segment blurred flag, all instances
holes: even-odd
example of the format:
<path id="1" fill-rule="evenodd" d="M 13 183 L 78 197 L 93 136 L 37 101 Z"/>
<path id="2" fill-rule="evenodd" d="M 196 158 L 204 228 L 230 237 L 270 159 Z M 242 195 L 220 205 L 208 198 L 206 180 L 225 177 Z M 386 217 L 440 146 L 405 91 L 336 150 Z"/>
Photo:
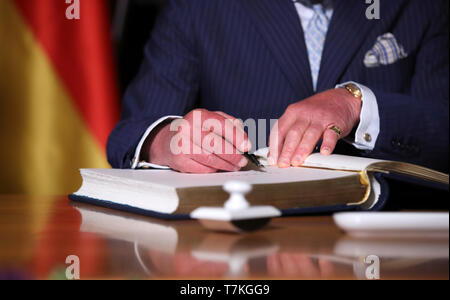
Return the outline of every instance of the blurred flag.
<path id="1" fill-rule="evenodd" d="M 75 191 L 81 183 L 78 169 L 88 167 L 107 167 L 105 152 L 107 137 L 117 120 L 118 114 L 117 87 L 112 57 L 107 4 L 105 0 L 80 0 L 79 19 L 67 19 L 67 11 L 74 2 L 68 3 L 64 0 L 0 0 L 0 193 L 41 194 L 65 194 Z"/>

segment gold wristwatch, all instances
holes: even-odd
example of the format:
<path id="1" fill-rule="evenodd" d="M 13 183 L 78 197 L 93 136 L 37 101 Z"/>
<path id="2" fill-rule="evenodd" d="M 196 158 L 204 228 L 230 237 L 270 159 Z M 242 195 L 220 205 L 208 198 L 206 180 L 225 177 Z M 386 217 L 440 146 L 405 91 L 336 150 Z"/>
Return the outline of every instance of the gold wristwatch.
<path id="1" fill-rule="evenodd" d="M 362 103 L 362 91 L 354 84 L 350 83 L 343 86 L 343 88 L 344 88 L 349 92 L 356 98 L 360 100 Z"/>

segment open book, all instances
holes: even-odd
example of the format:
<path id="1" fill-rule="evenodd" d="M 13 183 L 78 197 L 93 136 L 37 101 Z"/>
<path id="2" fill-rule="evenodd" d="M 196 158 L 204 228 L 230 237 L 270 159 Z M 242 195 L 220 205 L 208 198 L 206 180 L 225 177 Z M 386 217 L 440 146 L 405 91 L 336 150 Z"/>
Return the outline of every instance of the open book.
<path id="1" fill-rule="evenodd" d="M 267 166 L 263 168 L 235 172 L 208 174 L 184 174 L 169 170 L 130 170 L 108 169 L 81 169 L 83 180 L 81 188 L 69 197 L 74 200 L 151 216 L 166 218 L 188 218 L 191 211 L 201 206 L 222 206 L 228 196 L 221 186 L 229 180 L 241 180 L 252 184 L 253 189 L 246 197 L 252 205 L 271 205 L 281 210 L 284 215 L 329 211 L 358 210 L 378 210 L 388 198 L 383 181 L 375 174 L 395 173 L 448 186 L 449 175 L 412 164 L 339 155 L 323 156 L 317 153 L 309 156 L 302 167 L 293 167 L 285 169 Z M 256 153 L 262 164 L 265 164 L 267 149 L 262 149 Z"/>

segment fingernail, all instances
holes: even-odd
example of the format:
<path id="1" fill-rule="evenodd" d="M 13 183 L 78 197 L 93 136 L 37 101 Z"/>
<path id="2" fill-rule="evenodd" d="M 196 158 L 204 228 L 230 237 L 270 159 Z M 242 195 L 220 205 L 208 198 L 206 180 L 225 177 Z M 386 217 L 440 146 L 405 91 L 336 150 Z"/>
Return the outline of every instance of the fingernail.
<path id="1" fill-rule="evenodd" d="M 272 157 L 268 157 L 267 161 L 270 166 L 274 166 L 276 163 L 275 159 Z"/>
<path id="2" fill-rule="evenodd" d="M 290 167 L 290 162 L 288 160 L 284 159 L 280 159 L 278 163 L 278 166 L 281 168 L 286 168 Z"/>
<path id="3" fill-rule="evenodd" d="M 302 165 L 303 158 L 301 156 L 298 156 L 294 157 L 292 161 L 292 165 L 298 167 Z"/>
<path id="4" fill-rule="evenodd" d="M 323 147 L 321 150 L 321 154 L 323 155 L 327 155 L 331 154 L 331 149 L 328 147 Z"/>
<path id="5" fill-rule="evenodd" d="M 248 159 L 244 157 L 243 157 L 238 164 L 238 166 L 242 168 L 243 167 L 245 167 L 248 163 Z"/>

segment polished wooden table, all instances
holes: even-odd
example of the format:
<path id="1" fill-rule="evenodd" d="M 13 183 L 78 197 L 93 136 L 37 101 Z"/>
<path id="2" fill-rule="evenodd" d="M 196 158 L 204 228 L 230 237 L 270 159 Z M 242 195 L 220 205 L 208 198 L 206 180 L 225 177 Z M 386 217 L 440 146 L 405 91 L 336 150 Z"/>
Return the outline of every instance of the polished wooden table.
<path id="1" fill-rule="evenodd" d="M 0 196 L 0 279 L 66 279 L 66 269 L 75 263 L 74 256 L 79 262 L 81 279 L 300 279 L 368 279 L 368 271 L 375 264 L 367 258 L 375 256 L 379 258 L 380 266 L 379 274 L 381 279 L 449 279 L 449 244 L 448 237 L 441 238 L 422 236 L 412 238 L 398 237 L 357 238 L 346 235 L 335 226 L 330 216 L 289 217 L 276 219 L 265 230 L 244 234 L 232 234 L 211 232 L 201 227 L 196 221 L 190 220 L 168 222 L 71 202 L 65 197 Z"/>

